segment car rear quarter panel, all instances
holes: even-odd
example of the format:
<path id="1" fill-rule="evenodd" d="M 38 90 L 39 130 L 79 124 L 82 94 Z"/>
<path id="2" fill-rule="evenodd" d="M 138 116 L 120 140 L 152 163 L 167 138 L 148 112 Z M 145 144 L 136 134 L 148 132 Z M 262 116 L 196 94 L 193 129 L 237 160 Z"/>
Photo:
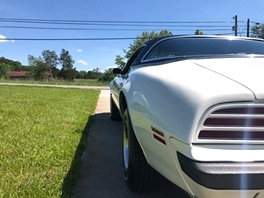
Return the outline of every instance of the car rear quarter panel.
<path id="1" fill-rule="evenodd" d="M 223 103 L 253 101 L 255 100 L 254 95 L 250 90 L 238 83 L 232 80 L 186 60 L 177 62 L 154 66 L 136 67 L 132 68 L 127 77 L 127 79 L 121 90 L 125 97 L 134 132 L 149 164 L 168 179 L 178 186 L 191 194 L 196 194 L 191 190 L 196 188 L 190 186 L 191 183 L 181 170 L 175 152 L 179 151 L 183 154 L 193 159 L 197 157 L 197 161 L 201 155 L 194 150 L 192 144 L 197 138 L 197 131 L 202 117 L 212 106 Z M 163 133 L 163 143 L 154 138 L 152 127 Z M 205 194 L 200 191 L 200 195 Z M 206 158 L 201 159 L 206 161 Z"/>
<path id="2" fill-rule="evenodd" d="M 155 127 L 163 132 L 169 137 L 171 136 L 189 145 L 196 137 L 196 130 L 202 115 L 211 107 L 215 105 L 227 102 L 248 101 L 255 101 L 254 94 L 248 89 L 232 80 L 206 69 L 193 64 L 189 61 L 181 61 L 173 63 L 166 64 L 159 66 L 151 66 L 139 68 L 135 68 L 131 73 L 129 77 L 129 82 L 125 89 L 128 106 L 132 122 L 136 135 L 140 135 L 142 128 L 151 133 L 151 127 Z"/>
<path id="3" fill-rule="evenodd" d="M 254 101 L 254 96 L 250 90 L 231 80 L 215 73 L 209 70 L 198 66 L 188 61 L 182 61 L 158 66 L 151 66 L 132 69 L 128 77 L 128 81 L 122 89 L 125 96 L 133 128 L 147 160 L 152 166 L 170 180 L 185 190 L 189 191 L 185 181 L 177 178 L 183 178 L 181 171 L 177 165 L 175 157 L 176 151 L 172 150 L 170 143 L 171 138 L 175 139 L 183 145 L 180 149 L 187 156 L 192 155 L 189 149 L 192 142 L 196 139 L 199 122 L 203 114 L 213 105 L 227 102 L 246 101 Z M 164 133 L 164 137 L 161 137 L 165 144 L 154 138 L 152 127 Z"/>

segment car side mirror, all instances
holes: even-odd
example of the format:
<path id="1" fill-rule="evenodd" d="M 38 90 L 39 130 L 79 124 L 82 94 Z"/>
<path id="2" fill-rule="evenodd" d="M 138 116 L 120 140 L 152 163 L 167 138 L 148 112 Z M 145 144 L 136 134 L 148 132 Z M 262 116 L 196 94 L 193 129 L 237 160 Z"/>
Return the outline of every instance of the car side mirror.
<path id="1" fill-rule="evenodd" d="M 115 68 L 111 71 L 115 74 L 121 74 L 121 69 L 119 68 Z"/>

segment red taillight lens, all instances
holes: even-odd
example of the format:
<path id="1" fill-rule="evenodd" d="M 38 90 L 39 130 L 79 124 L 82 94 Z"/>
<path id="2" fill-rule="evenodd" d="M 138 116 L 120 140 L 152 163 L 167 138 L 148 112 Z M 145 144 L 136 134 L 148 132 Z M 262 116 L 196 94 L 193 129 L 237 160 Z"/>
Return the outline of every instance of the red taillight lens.
<path id="1" fill-rule="evenodd" d="M 263 115 L 264 113 L 264 107 L 240 107 L 236 108 L 229 108 L 217 110 L 212 113 L 213 114 L 243 114 L 250 115 L 248 114 L 257 115 Z"/>
<path id="2" fill-rule="evenodd" d="M 212 127 L 210 126 L 217 127 L 233 127 L 231 126 L 240 127 L 264 127 L 264 119 L 262 118 L 237 118 L 233 119 L 229 118 L 207 118 L 205 122 L 204 121 L 204 126 L 207 126 Z"/>
<path id="3" fill-rule="evenodd" d="M 200 139 L 228 139 L 245 140 L 257 140 L 264 139 L 264 131 L 219 131 L 205 130 L 201 130 L 198 137 Z"/>

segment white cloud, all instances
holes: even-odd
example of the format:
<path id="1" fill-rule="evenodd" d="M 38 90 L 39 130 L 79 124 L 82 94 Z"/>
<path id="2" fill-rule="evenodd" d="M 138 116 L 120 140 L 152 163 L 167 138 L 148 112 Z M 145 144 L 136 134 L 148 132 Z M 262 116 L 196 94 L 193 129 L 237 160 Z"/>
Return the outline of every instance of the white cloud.
<path id="1" fill-rule="evenodd" d="M 83 65 L 86 65 L 87 67 L 88 63 L 86 61 L 82 60 L 78 60 L 77 62 Z"/>
<path id="2" fill-rule="evenodd" d="M 82 49 L 78 49 L 77 52 L 83 52 L 83 50 Z"/>
<path id="3" fill-rule="evenodd" d="M 0 34 L 0 42 L 7 42 L 9 40 L 6 40 L 6 37 L 4 35 Z"/>

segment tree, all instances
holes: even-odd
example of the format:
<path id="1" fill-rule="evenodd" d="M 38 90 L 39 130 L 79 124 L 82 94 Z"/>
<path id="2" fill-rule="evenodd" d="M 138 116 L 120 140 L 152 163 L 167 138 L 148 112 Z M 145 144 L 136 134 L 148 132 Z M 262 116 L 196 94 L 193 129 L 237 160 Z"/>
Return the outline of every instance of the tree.
<path id="1" fill-rule="evenodd" d="M 9 65 L 5 63 L 0 63 L 0 78 L 8 78 L 7 70 L 8 72 L 10 69 L 10 65 Z"/>
<path id="2" fill-rule="evenodd" d="M 58 64 L 58 57 L 55 51 L 45 50 L 42 52 L 43 60 L 45 61 L 47 70 L 48 70 L 50 78 L 53 79 L 54 79 L 54 74 L 56 70 L 55 70 Z"/>
<path id="3" fill-rule="evenodd" d="M 133 43 L 129 45 L 128 50 L 124 50 L 122 51 L 126 54 L 123 57 L 119 55 L 116 56 L 115 63 L 116 64 L 120 67 L 123 67 L 125 64 L 126 60 L 127 60 L 133 55 L 135 51 L 145 43 L 150 40 L 154 38 L 160 37 L 163 36 L 168 36 L 173 35 L 172 32 L 171 32 L 167 30 L 163 30 L 158 33 L 153 31 L 151 32 L 146 32 L 148 31 L 142 32 L 143 33 L 139 36 L 137 36 Z"/>
<path id="4" fill-rule="evenodd" d="M 31 55 L 28 55 L 28 63 L 29 65 L 32 69 L 31 73 L 34 80 L 48 80 L 50 76 L 50 74 L 47 65 L 41 57 L 35 57 Z"/>
<path id="5" fill-rule="evenodd" d="M 56 68 L 58 64 L 58 57 L 55 51 L 45 50 L 42 53 L 42 57 L 35 57 L 31 55 L 28 56 L 28 62 L 30 67 L 32 71 L 32 75 L 35 80 L 53 80 L 55 76 L 56 77 L 58 73 L 58 69 Z"/>
<path id="6" fill-rule="evenodd" d="M 31 71 L 32 69 L 32 67 L 28 66 L 26 66 L 22 65 L 22 69 L 20 70 L 25 71 Z"/>
<path id="7" fill-rule="evenodd" d="M 77 71 L 76 78 L 79 79 L 86 79 L 87 77 L 87 72 L 82 70 L 81 71 Z"/>
<path id="8" fill-rule="evenodd" d="M 117 75 L 113 74 L 113 73 L 111 68 L 107 69 L 109 70 L 105 70 L 101 77 L 97 80 L 99 81 L 104 82 L 109 82 Z"/>
<path id="9" fill-rule="evenodd" d="M 62 66 L 62 69 L 66 70 L 71 69 L 73 69 L 74 61 L 72 58 L 72 57 L 67 50 L 63 49 L 62 49 L 59 60 Z"/>
<path id="10" fill-rule="evenodd" d="M 45 50 L 42 53 L 42 57 L 35 57 L 31 55 L 28 56 L 28 60 L 29 66 L 31 69 L 33 78 L 36 80 L 53 80 L 55 76 L 56 78 L 59 70 L 56 68 L 58 63 L 58 57 L 55 51 Z"/>
<path id="11" fill-rule="evenodd" d="M 16 71 L 20 71 L 22 70 L 22 66 L 21 62 L 17 61 L 10 60 L 3 57 L 0 57 L 0 63 L 3 63 L 8 65 L 9 66 L 9 70 Z"/>
<path id="12" fill-rule="evenodd" d="M 194 34 L 197 35 L 204 35 L 204 34 L 201 30 L 197 29 Z"/>
<path id="13" fill-rule="evenodd" d="M 251 28 L 252 33 L 251 37 L 260 38 L 264 38 L 264 24 L 257 24 Z"/>
<path id="14" fill-rule="evenodd" d="M 90 79 L 99 79 L 102 75 L 102 73 L 101 73 L 99 68 L 96 68 L 92 69 L 93 70 L 87 72 L 87 78 Z"/>
<path id="15" fill-rule="evenodd" d="M 115 64 L 118 65 L 120 66 L 118 67 L 122 67 L 121 68 L 125 66 L 126 63 L 124 57 L 122 57 L 119 55 L 117 55 L 115 60 Z"/>
<path id="16" fill-rule="evenodd" d="M 61 64 L 62 68 L 59 75 L 64 79 L 66 80 L 73 81 L 76 75 L 76 68 L 73 67 L 74 63 L 74 61 L 68 51 L 64 49 L 62 49 L 59 60 Z"/>

